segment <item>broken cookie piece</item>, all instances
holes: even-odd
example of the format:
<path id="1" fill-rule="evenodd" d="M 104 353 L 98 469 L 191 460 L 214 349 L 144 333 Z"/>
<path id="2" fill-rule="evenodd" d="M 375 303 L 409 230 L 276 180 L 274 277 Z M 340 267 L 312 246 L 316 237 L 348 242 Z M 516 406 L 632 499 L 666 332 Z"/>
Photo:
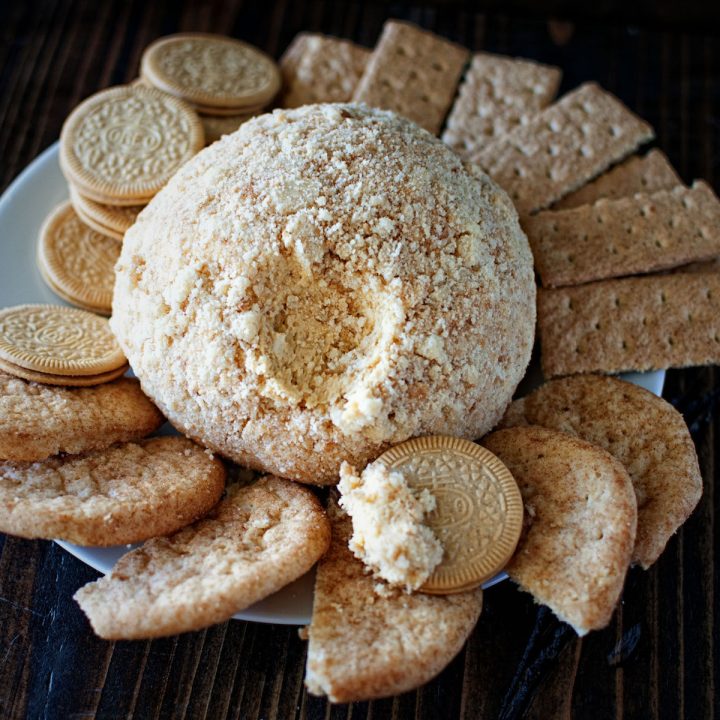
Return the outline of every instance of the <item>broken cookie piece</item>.
<path id="1" fill-rule="evenodd" d="M 499 430 L 485 437 L 481 443 L 498 456 L 514 475 L 521 490 L 529 521 L 516 553 L 506 568 L 509 576 L 540 603 L 546 605 L 562 620 L 570 624 L 580 636 L 609 623 L 620 596 L 635 542 L 637 522 L 637 507 L 631 479 L 623 466 L 602 448 L 567 434 L 535 426 L 527 426 Z"/>
<path id="2" fill-rule="evenodd" d="M 440 672 L 458 653 L 477 622 L 482 606 L 482 591 L 478 589 L 446 596 L 433 596 L 420 593 L 406 594 L 395 590 L 380 598 L 375 591 L 375 580 L 366 573 L 362 563 L 353 556 L 347 545 L 352 531 L 350 520 L 331 499 L 328 509 L 332 530 L 332 539 L 329 551 L 319 563 L 316 577 L 312 621 L 306 632 L 309 638 L 305 684 L 311 694 L 327 696 L 331 702 L 347 702 L 392 696 L 422 685 Z"/>

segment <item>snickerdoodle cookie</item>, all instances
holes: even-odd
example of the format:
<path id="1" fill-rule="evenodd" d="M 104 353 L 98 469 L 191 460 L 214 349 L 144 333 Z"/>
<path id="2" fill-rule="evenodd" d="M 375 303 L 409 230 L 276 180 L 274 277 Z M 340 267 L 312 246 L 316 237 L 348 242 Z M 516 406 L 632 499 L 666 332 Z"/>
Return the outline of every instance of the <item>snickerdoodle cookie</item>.
<path id="1" fill-rule="evenodd" d="M 342 460 L 361 467 L 389 446 L 416 435 L 444 434 L 475 439 L 499 421 L 529 360 L 535 321 L 535 290 L 530 249 L 508 197 L 488 177 L 472 175 L 446 146 L 411 122 L 391 113 L 356 105 L 310 105 L 254 118 L 186 164 L 154 199 L 126 235 L 117 270 L 112 326 L 145 390 L 180 430 L 242 464 L 296 480 L 324 484 L 336 482 Z"/>
<path id="2" fill-rule="evenodd" d="M 525 504 L 527 527 L 514 556 L 506 568 L 508 575 L 540 603 L 548 606 L 558 617 L 571 625 L 579 635 L 605 627 L 609 622 L 620 596 L 635 542 L 637 523 L 637 506 L 631 480 L 624 467 L 605 450 L 579 438 L 537 426 L 526 426 L 499 430 L 485 437 L 481 443 L 499 457 L 517 480 Z"/>
<path id="3" fill-rule="evenodd" d="M 61 539 L 84 545 L 103 546 L 132 543 L 176 531 L 208 512 L 223 494 L 226 474 L 223 463 L 204 449 L 186 438 L 162 436 L 131 443 L 120 443 L 105 449 L 78 455 L 59 455 L 36 463 L 0 462 L 0 531 L 26 538 Z"/>
<path id="4" fill-rule="evenodd" d="M 107 447 L 114 443 L 140 439 L 155 431 L 164 420 L 160 412 L 143 393 L 137 380 L 123 377 L 114 381 L 87 388 L 69 388 L 43 385 L 6 374 L 0 370 L 0 459 L 19 461 L 38 461 L 60 453 L 82 453 Z"/>
<path id="5" fill-rule="evenodd" d="M 532 424 L 554 429 L 577 436 L 602 447 L 623 464 L 632 480 L 637 498 L 638 510 L 637 536 L 632 561 L 647 569 L 658 559 L 669 539 L 687 519 L 699 501 L 702 494 L 703 485 L 694 444 L 682 415 L 669 403 L 643 388 L 615 378 L 596 375 L 577 375 L 548 382 L 527 396 L 512 403 L 501 423 L 503 427 Z"/>
<path id="6" fill-rule="evenodd" d="M 75 596 L 98 636 L 109 639 L 135 639 L 177 634 L 227 620 L 236 612 L 278 590 L 307 571 L 326 552 L 330 539 L 330 525 L 320 503 L 310 490 L 283 479 L 267 476 L 250 486 L 229 488 L 227 497 L 204 518 L 167 538 L 155 538 L 120 558 L 110 574 L 80 589 Z"/>

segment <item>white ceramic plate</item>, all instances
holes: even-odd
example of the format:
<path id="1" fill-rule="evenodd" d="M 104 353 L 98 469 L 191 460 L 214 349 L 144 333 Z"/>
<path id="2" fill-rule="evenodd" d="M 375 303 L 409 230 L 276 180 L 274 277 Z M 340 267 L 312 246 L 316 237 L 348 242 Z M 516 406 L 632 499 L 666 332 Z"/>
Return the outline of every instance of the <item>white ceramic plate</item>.
<path id="1" fill-rule="evenodd" d="M 37 237 L 44 219 L 54 207 L 68 197 L 67 185 L 58 165 L 58 143 L 55 143 L 34 160 L 14 181 L 0 199 L 0 307 L 28 303 L 65 304 L 45 284 L 37 269 L 35 260 Z M 278 592 L 235 616 L 240 619 L 262 622 L 302 625 L 310 621 L 312 607 L 313 571 Z M 107 573 L 122 554 L 128 549 L 124 546 L 105 548 L 80 547 L 66 542 L 57 541 L 59 545 L 84 562 L 102 573 Z M 665 372 L 626 374 L 625 378 L 660 395 L 663 387 Z M 486 584 L 486 588 L 506 577 L 502 574 Z"/>

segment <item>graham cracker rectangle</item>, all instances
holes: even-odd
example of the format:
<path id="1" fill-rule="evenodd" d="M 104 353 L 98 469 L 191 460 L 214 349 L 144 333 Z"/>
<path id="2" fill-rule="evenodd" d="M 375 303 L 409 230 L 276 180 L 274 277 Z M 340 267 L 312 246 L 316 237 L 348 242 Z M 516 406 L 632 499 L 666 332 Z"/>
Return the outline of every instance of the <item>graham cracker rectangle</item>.
<path id="1" fill-rule="evenodd" d="M 665 155 L 659 150 L 653 149 L 643 157 L 634 156 L 616 166 L 601 176 L 555 203 L 553 209 L 567 209 L 594 203 L 603 198 L 612 199 L 629 196 L 639 193 L 651 193 L 661 190 L 671 189 L 683 183 Z"/>
<path id="2" fill-rule="evenodd" d="M 563 74 L 559 68 L 527 60 L 486 53 L 476 53 L 473 57 L 470 65 L 460 85 L 458 95 L 448 117 L 442 140 L 464 159 L 468 159 L 485 144 L 527 122 L 537 112 L 548 105 L 555 97 Z"/>
<path id="3" fill-rule="evenodd" d="M 720 363 L 720 273 L 676 273 L 602 281 L 580 286 L 557 289 L 540 289 L 538 296 L 538 321 L 543 372 L 546 378 L 578 373 L 636 371 L 715 364 Z"/>
<path id="4" fill-rule="evenodd" d="M 304 52 L 308 38 L 313 34 L 305 32 L 300 32 L 295 36 L 290 44 L 285 50 L 278 63 L 284 81 L 287 74 L 293 76 Z"/>
<path id="5" fill-rule="evenodd" d="M 282 106 L 288 108 L 309 104 L 324 102 L 346 102 L 350 100 L 371 54 L 369 50 L 349 41 L 314 33 L 303 33 L 298 36 L 288 49 L 280 62 L 283 79 L 283 88 Z"/>
<path id="6" fill-rule="evenodd" d="M 353 96 L 353 101 L 366 103 L 372 106 L 394 111 L 414 121 L 437 136 L 453 99 L 461 74 L 469 56 L 467 49 L 408 23 L 391 20 L 385 23 L 381 36 L 372 54 Z"/>
<path id="7" fill-rule="evenodd" d="M 594 204 L 561 211 L 545 211 L 526 219 L 523 226 L 532 247 L 536 268 L 545 287 L 557 287 L 668 269 L 697 261 L 708 260 L 720 254 L 720 202 L 708 185 L 697 180 L 692 187 L 679 186 L 671 190 L 663 190 L 650 195 L 640 194 L 615 200 L 601 200 Z"/>
<path id="8" fill-rule="evenodd" d="M 521 217 L 550 206 L 632 152 L 641 144 L 653 138 L 654 134 L 651 126 L 630 112 L 621 102 L 594 83 L 586 83 L 538 113 L 526 124 L 488 144 L 471 158 L 509 193 Z"/>

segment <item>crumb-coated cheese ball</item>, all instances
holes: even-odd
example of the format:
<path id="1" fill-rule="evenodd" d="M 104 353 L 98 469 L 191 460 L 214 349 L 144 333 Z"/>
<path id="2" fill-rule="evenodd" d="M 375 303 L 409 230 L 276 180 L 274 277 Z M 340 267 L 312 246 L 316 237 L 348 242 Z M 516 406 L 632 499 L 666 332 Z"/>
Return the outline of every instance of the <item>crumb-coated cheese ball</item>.
<path id="1" fill-rule="evenodd" d="M 343 459 L 360 468 L 392 444 L 426 433 L 477 438 L 498 422 L 528 364 L 535 326 L 535 289 L 530 249 L 507 195 L 485 176 L 471 173 L 445 145 L 418 126 L 393 114 L 359 105 L 311 105 L 257 117 L 191 159 L 149 205 L 126 235 L 117 272 L 111 324 L 145 391 L 176 427 L 205 445 L 243 465 L 304 482 L 335 484 Z"/>

